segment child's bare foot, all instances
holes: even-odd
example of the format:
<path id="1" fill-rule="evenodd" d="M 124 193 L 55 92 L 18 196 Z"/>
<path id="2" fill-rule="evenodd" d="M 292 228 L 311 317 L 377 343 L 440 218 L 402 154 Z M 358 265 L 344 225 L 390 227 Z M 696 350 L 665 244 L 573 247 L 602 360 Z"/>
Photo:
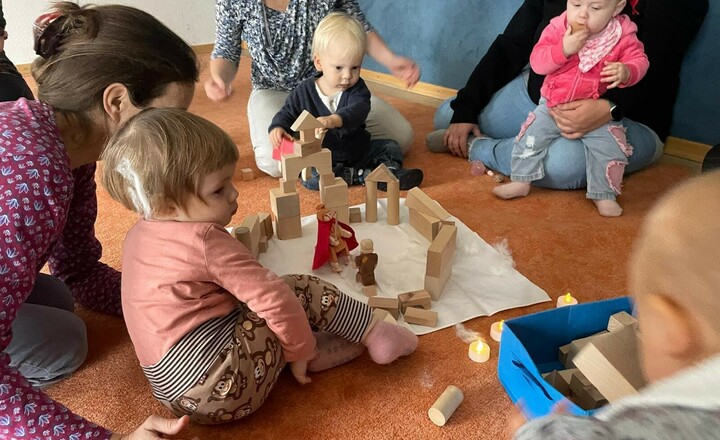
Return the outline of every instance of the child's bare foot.
<path id="1" fill-rule="evenodd" d="M 612 200 L 593 200 L 601 216 L 608 217 L 619 217 L 622 213 L 622 209 L 616 201 Z"/>
<path id="2" fill-rule="evenodd" d="M 318 354 L 308 364 L 308 371 L 314 372 L 326 370 L 341 365 L 350 361 L 361 355 L 365 350 L 365 345 L 350 342 L 337 335 L 327 332 L 317 332 L 315 335 L 317 342 L 317 346 Z"/>
<path id="3" fill-rule="evenodd" d="M 498 186 L 493 189 L 493 193 L 498 197 L 504 199 L 510 199 L 520 197 L 524 197 L 528 195 L 530 191 L 531 185 L 529 182 L 511 182 L 506 184 Z"/>
<path id="4" fill-rule="evenodd" d="M 417 348 L 418 342 L 417 336 L 410 330 L 402 326 L 384 321 L 378 321 L 370 331 L 362 342 L 366 346 L 371 357 L 377 364 L 389 364 L 399 357 L 409 355 Z"/>

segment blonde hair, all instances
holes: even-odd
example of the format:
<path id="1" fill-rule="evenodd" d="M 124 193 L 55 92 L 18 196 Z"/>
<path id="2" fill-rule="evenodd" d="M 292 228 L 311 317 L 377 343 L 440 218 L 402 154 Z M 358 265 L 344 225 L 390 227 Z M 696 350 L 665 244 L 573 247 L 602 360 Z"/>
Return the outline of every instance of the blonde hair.
<path id="1" fill-rule="evenodd" d="M 354 56 L 364 56 L 367 48 L 367 35 L 360 22 L 352 16 L 344 12 L 332 12 L 320 21 L 315 31 L 313 39 L 312 50 L 314 56 L 321 56 L 328 48 L 332 44 L 337 43 L 342 44 L 345 49 L 345 54 L 350 54 Z"/>
<path id="2" fill-rule="evenodd" d="M 720 247 L 720 221 L 717 216 L 720 211 L 720 170 L 690 180 L 673 189 L 660 200 L 647 216 L 635 246 L 630 265 L 630 285 L 633 294 L 640 296 L 646 294 L 659 294 L 686 308 L 693 316 L 701 317 L 720 335 L 720 268 L 717 258 Z"/>
<path id="3" fill-rule="evenodd" d="M 174 205 L 183 208 L 191 195 L 197 195 L 201 180 L 210 173 L 238 160 L 237 147 L 227 134 L 212 122 L 180 109 L 170 108 L 151 108 L 142 111 L 126 122 L 110 140 L 104 150 L 101 158 L 104 162 L 102 181 L 111 197 L 129 209 L 139 213 L 145 218 L 162 213 Z"/>

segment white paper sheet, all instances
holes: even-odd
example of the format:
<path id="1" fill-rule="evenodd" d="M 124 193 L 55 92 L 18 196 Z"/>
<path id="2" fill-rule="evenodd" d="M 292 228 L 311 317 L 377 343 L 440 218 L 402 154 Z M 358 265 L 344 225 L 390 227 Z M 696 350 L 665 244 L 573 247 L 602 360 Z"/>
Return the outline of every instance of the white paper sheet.
<path id="1" fill-rule="evenodd" d="M 432 303 L 432 309 L 438 312 L 438 324 L 436 328 L 413 325 L 409 325 L 418 336 L 445 328 L 478 316 L 490 315 L 502 310 L 534 304 L 550 300 L 547 294 L 514 269 L 495 249 L 453 216 L 457 229 L 457 249 L 454 256 L 452 273 L 439 300 Z M 374 223 L 351 223 L 358 241 L 368 238 L 373 240 L 375 252 L 378 256 L 378 265 L 375 271 L 378 296 L 394 297 L 401 293 L 423 289 L 427 248 L 431 243 L 410 226 L 408 210 L 401 198 L 400 225 L 388 226 L 386 222 L 385 198 L 378 202 L 378 221 Z M 317 221 L 315 215 L 302 217 L 302 237 L 290 240 L 279 240 L 275 235 L 269 242 L 267 252 L 260 254 L 259 261 L 266 267 L 281 275 L 292 273 L 312 274 L 335 284 L 340 290 L 356 299 L 367 302 L 367 298 L 362 294 L 362 285 L 355 281 L 356 270 L 350 265 L 344 266 L 344 271 L 340 274 L 333 272 L 328 264 L 317 270 L 311 270 L 317 235 Z M 364 217 L 365 204 L 357 205 L 361 210 Z M 359 246 L 352 252 L 353 256 L 359 254 Z M 340 258 L 341 264 L 347 260 Z"/>

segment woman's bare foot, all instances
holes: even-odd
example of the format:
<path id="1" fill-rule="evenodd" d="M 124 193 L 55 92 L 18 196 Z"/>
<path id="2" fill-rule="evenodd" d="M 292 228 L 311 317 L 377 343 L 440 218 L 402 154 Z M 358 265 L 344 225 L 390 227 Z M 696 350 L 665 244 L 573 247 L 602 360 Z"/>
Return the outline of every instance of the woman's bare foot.
<path id="1" fill-rule="evenodd" d="M 511 182 L 506 184 L 498 186 L 493 189 L 493 193 L 498 197 L 504 199 L 510 199 L 520 197 L 524 197 L 528 195 L 530 191 L 531 185 L 529 182 Z"/>
<path id="2" fill-rule="evenodd" d="M 622 213 L 622 209 L 618 203 L 613 200 L 593 200 L 601 216 L 608 217 L 619 217 Z"/>

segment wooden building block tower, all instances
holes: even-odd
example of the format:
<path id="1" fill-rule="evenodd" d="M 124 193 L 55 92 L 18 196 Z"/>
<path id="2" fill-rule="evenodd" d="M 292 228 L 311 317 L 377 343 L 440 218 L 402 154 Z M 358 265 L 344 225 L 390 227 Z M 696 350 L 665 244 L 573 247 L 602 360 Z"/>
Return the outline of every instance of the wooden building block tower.
<path id="1" fill-rule="evenodd" d="M 366 193 L 366 222 L 377 222 L 377 182 L 385 182 L 387 185 L 387 225 L 399 225 L 399 181 L 391 171 L 384 164 L 380 164 L 377 168 L 370 173 L 365 179 Z"/>

